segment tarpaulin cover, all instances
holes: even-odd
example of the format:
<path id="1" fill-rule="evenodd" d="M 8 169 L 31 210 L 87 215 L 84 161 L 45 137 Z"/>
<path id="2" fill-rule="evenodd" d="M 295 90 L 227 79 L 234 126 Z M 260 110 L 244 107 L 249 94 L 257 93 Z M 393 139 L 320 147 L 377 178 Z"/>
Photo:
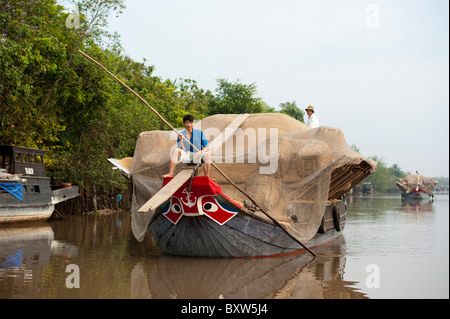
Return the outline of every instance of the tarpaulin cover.
<path id="1" fill-rule="evenodd" d="M 22 201 L 23 199 L 23 183 L 0 183 L 0 187 L 15 197 Z"/>
<path id="2" fill-rule="evenodd" d="M 211 152 L 213 162 L 237 185 L 253 198 L 260 207 L 285 226 L 290 233 L 303 242 L 309 241 L 316 233 L 319 227 L 328 201 L 338 198 L 374 171 L 377 163 L 353 151 L 346 142 L 341 129 L 323 126 L 313 129 L 286 115 L 278 113 L 265 113 L 263 114 L 250 114 L 238 129 L 229 136 L 224 133 L 225 139 Z M 169 131 L 150 131 L 139 134 L 130 170 L 134 192 L 132 202 L 132 230 L 137 240 L 142 241 L 153 217 L 152 213 L 141 214 L 136 211 L 161 189 L 163 182 L 162 175 L 168 173 L 171 149 L 176 142 L 177 134 Z M 196 123 L 194 128 L 203 130 L 209 143 L 219 136 L 238 115 L 234 114 L 218 114 L 204 119 Z M 225 195 L 234 200 L 244 201 L 248 199 L 211 166 L 210 177 L 216 180 L 222 188 Z M 175 174 L 182 168 L 177 165 Z"/>

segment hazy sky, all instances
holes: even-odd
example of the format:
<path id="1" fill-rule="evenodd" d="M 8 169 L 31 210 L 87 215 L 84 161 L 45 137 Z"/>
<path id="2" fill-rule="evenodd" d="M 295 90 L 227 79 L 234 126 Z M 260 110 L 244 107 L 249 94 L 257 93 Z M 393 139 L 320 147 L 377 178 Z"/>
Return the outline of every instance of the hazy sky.
<path id="1" fill-rule="evenodd" d="M 292 0 L 128 0 L 123 15 L 109 18 L 110 30 L 119 33 L 126 54 L 138 61 L 147 60 L 147 64 L 156 66 L 154 74 L 164 79 L 188 78 L 196 80 L 200 87 L 214 91 L 218 77 L 245 83 L 256 83 L 259 96 L 269 105 L 277 108 L 281 102 L 294 101 L 303 109 L 309 105 L 315 106 L 321 125 L 341 128 L 349 145 L 356 144 L 364 156 L 380 156 L 387 165 L 398 164 L 403 171 L 418 172 L 428 177 L 449 176 L 449 0 L 443 0 L 370 0 L 322 0 L 314 1 Z"/>

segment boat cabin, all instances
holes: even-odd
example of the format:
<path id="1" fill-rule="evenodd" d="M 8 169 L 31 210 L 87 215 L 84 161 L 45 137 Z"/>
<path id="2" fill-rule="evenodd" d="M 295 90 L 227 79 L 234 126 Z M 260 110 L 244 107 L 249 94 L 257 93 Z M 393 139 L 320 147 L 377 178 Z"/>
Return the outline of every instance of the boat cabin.
<path id="1" fill-rule="evenodd" d="M 0 146 L 0 169 L 4 169 L 7 173 L 20 175 L 27 176 L 45 176 L 44 157 L 47 151 L 22 147 L 14 146 Z"/>

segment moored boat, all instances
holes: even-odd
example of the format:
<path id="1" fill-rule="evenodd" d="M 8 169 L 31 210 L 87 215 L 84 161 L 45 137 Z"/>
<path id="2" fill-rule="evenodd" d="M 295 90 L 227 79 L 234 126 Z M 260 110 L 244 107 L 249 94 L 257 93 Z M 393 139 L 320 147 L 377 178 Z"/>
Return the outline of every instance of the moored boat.
<path id="1" fill-rule="evenodd" d="M 0 223 L 8 223 L 47 220 L 52 214 L 57 204 L 78 196 L 78 186 L 61 186 L 51 185 L 50 178 L 45 177 L 44 156 L 46 151 L 42 150 L 13 146 L 0 146 Z"/>
<path id="2" fill-rule="evenodd" d="M 345 193 L 376 170 L 376 163 L 352 151 L 346 142 L 340 129 L 325 127 L 310 129 L 303 124 L 283 114 L 246 114 L 242 115 L 215 115 L 198 122 L 195 127 L 205 131 L 211 146 L 211 159 L 219 168 L 211 171 L 211 177 L 197 176 L 199 165 L 178 165 L 175 177 L 162 179 L 169 166 L 171 148 L 175 143 L 177 135 L 168 131 L 143 132 L 138 136 L 134 156 L 127 166 L 117 160 L 109 159 L 133 182 L 132 217 L 132 231 L 137 240 L 141 241 L 149 230 L 163 252 L 173 255 L 203 257 L 255 257 L 272 256 L 296 253 L 331 242 L 342 234 L 346 221 Z"/>

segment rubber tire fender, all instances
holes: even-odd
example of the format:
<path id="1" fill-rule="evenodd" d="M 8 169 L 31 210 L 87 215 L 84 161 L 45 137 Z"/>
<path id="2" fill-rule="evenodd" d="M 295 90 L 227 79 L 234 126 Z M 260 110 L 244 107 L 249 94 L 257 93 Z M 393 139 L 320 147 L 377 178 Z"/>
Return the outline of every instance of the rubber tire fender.
<path id="1" fill-rule="evenodd" d="M 341 231 L 340 216 L 340 214 L 339 209 L 337 205 L 333 205 L 333 208 L 332 213 L 334 226 L 336 230 L 337 231 Z"/>

